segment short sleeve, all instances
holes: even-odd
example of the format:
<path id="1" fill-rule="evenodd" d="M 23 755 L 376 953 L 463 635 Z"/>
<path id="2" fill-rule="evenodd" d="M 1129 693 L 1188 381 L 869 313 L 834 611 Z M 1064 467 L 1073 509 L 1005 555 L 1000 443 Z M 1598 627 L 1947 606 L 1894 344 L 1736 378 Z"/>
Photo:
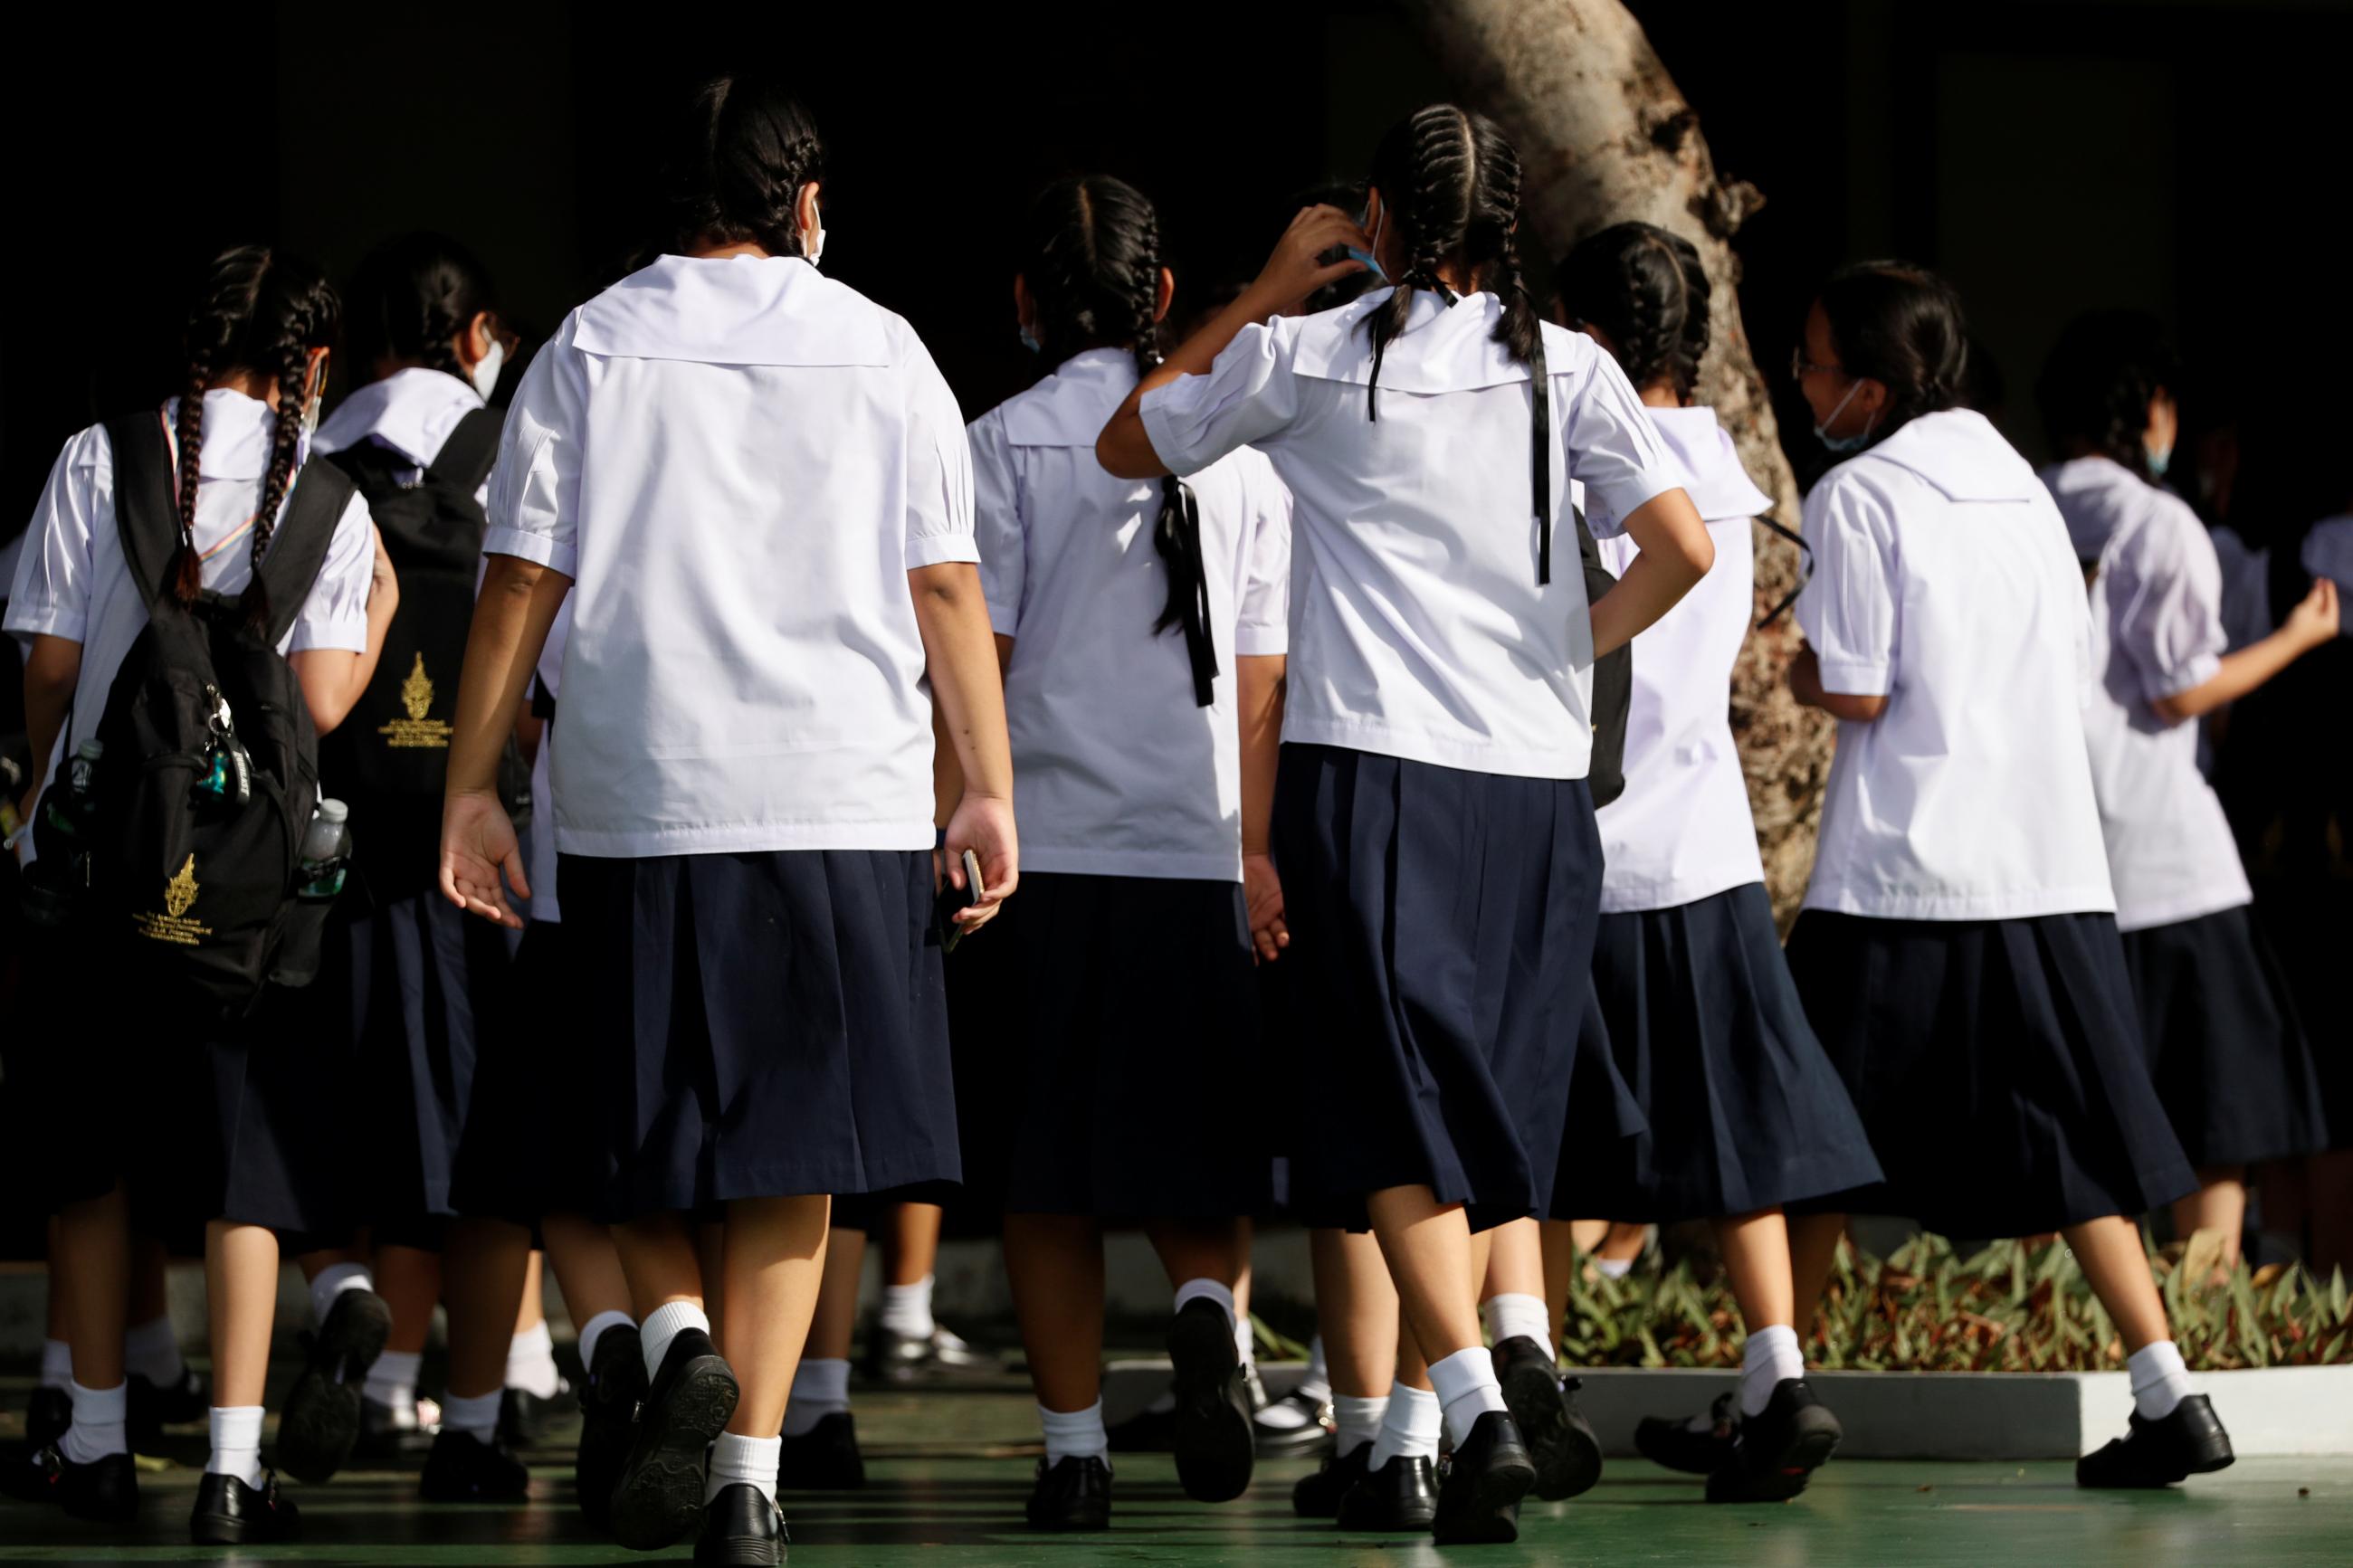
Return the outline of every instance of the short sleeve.
<path id="1" fill-rule="evenodd" d="M 2169 504 L 2142 525 L 2105 567 L 2114 656 L 2128 662 L 2133 688 L 2145 702 L 2171 698 L 2204 683 L 2219 672 L 2228 639 L 2222 617 L 2223 584 L 2219 557 L 2202 525 L 2184 506 L 2177 513 Z"/>
<path id="2" fill-rule="evenodd" d="M 1577 374 L 1558 417 L 1569 476 L 1583 485 L 1588 525 L 1599 539 L 1622 533 L 1625 518 L 1659 495 L 1683 483 L 1641 400 L 1611 356 L 1593 351 L 1582 374 Z M 1572 378 L 1556 374 L 1555 385 Z"/>
<path id="3" fill-rule="evenodd" d="M 77 642 L 85 641 L 94 568 L 93 542 L 101 528 L 113 528 L 111 446 L 103 426 L 93 426 L 69 440 L 54 464 L 26 528 L 8 598 L 5 630 L 21 637 L 45 635 Z"/>
<path id="4" fill-rule="evenodd" d="M 367 600 L 374 572 L 374 527 L 365 498 L 354 493 L 338 521 L 325 561 L 290 631 L 286 653 L 330 649 L 364 653 L 367 646 Z"/>
<path id="5" fill-rule="evenodd" d="M 910 351 L 903 363 L 907 403 L 904 557 L 908 571 L 954 562 L 976 563 L 982 559 L 975 535 L 973 463 L 961 409 L 932 358 L 908 328 L 899 327 Z"/>
<path id="6" fill-rule="evenodd" d="M 1000 408 L 992 410 L 972 424 L 968 430 L 973 481 L 973 516 L 983 585 L 993 630 L 1000 636 L 1017 637 L 1025 584 L 1027 532 L 1020 514 L 1018 477 Z"/>
<path id="7" fill-rule="evenodd" d="M 1246 510 L 1243 540 L 1243 575 L 1235 637 L 1237 657 L 1278 656 L 1288 651 L 1288 606 L 1290 582 L 1290 541 L 1293 506 L 1291 493 L 1267 465 L 1260 462 L 1245 486 Z"/>
<path id="8" fill-rule="evenodd" d="M 1838 694 L 1884 697 L 1892 689 L 1897 629 L 1890 516 L 1883 500 L 1860 485 L 1831 476 L 1806 498 L 1802 532 L 1814 555 L 1814 572 L 1795 606 L 1799 624 L 1817 658 L 1824 690 Z"/>
<path id="9" fill-rule="evenodd" d="M 588 379 L 585 356 L 573 346 L 576 311 L 560 332 L 535 355 L 518 387 L 502 430 L 499 456 L 490 481 L 483 553 L 516 556 L 571 576 L 576 576 L 581 447 L 586 427 Z"/>
<path id="10" fill-rule="evenodd" d="M 1140 416 L 1156 456 L 1174 474 L 1191 475 L 1244 446 L 1274 442 L 1297 416 L 1299 396 L 1293 363 L 1297 331 L 1291 318 L 1277 318 L 1273 322 L 1247 324 L 1202 375 L 1186 375 L 1145 392 L 1139 405 Z"/>

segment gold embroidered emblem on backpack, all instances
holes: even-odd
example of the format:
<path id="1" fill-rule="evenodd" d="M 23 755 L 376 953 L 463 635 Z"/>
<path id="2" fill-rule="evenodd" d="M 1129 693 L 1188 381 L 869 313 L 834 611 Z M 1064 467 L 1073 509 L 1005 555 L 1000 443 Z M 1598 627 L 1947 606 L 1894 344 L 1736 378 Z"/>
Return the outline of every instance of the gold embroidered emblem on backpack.
<path id="1" fill-rule="evenodd" d="M 165 906 L 168 916 L 174 919 L 183 917 L 195 901 L 200 888 L 194 878 L 194 858 L 191 854 L 177 875 L 166 881 Z"/>
<path id="2" fill-rule="evenodd" d="M 395 720 L 378 729 L 390 747 L 447 749 L 453 731 L 447 722 L 428 718 L 435 696 L 435 686 L 427 674 L 419 650 L 411 670 L 399 686 L 399 696 L 407 717 Z"/>
<path id="3" fill-rule="evenodd" d="M 148 938 L 180 945 L 194 945 L 211 933 L 211 929 L 186 916 L 196 900 L 200 889 L 194 873 L 194 857 L 192 853 L 176 875 L 165 879 L 163 913 L 142 911 L 131 916 L 136 931 Z"/>

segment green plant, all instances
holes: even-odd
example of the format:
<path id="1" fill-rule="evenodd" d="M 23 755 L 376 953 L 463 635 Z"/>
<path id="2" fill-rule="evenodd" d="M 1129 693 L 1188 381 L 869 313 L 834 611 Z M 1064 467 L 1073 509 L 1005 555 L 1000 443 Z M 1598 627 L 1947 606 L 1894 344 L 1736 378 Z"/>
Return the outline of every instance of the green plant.
<path id="1" fill-rule="evenodd" d="M 2056 1242 L 2000 1241 L 1964 1259 L 1944 1238 L 1923 1235 L 1882 1260 L 1842 1246 L 1807 1353 L 1821 1368 L 2037 1372 L 2113 1370 L 2123 1366 L 2123 1347 L 2067 1247 Z M 2177 1341 L 2192 1371 L 2353 1363 L 2353 1306 L 2341 1271 L 2323 1285 L 2300 1268 L 2244 1268 L 2212 1283 L 2211 1253 L 2177 1247 L 2152 1254 Z M 1686 1259 L 1668 1268 L 1651 1263 L 1617 1280 L 1581 1269 L 1573 1285 L 1562 1348 L 1570 1365 L 1737 1367 L 1744 1331 L 1726 1280 L 1702 1278 Z"/>

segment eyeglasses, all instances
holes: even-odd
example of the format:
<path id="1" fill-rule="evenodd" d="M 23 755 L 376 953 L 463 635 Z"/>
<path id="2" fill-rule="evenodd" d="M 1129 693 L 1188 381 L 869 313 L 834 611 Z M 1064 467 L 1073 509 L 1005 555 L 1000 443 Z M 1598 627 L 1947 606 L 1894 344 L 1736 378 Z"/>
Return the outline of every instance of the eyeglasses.
<path id="1" fill-rule="evenodd" d="M 1792 348 L 1789 371 L 1792 381 L 1800 380 L 1812 372 L 1827 372 L 1843 375 L 1849 374 L 1842 366 L 1832 364 L 1819 364 L 1805 360 L 1802 344 Z"/>

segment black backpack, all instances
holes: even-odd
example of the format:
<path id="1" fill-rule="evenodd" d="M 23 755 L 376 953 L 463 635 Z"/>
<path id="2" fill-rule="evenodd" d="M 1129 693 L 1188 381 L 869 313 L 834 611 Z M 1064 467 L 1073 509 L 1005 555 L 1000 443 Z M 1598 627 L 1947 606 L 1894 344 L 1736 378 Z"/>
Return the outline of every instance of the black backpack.
<path id="1" fill-rule="evenodd" d="M 494 465 L 502 423 L 501 411 L 482 407 L 462 417 L 431 463 L 420 470 L 404 456 L 369 440 L 329 457 L 365 498 L 400 584 L 400 597 L 374 679 L 345 721 L 321 744 L 322 772 L 369 834 L 368 889 L 373 897 L 390 901 L 425 891 L 435 880 L 448 757 L 459 673 L 472 617 L 486 517 L 474 494 Z M 501 785 L 519 828 L 527 818 L 528 776 L 516 752 L 502 765 Z"/>
<path id="2" fill-rule="evenodd" d="M 105 748 L 91 786 L 98 831 L 91 858 L 89 911 L 110 945 L 127 953 L 119 983 L 158 1005 L 231 1019 L 249 1013 L 269 983 L 305 984 L 316 969 L 319 933 L 328 905 L 296 900 L 298 850 L 318 799 L 317 735 L 298 678 L 276 648 L 301 612 L 354 489 L 346 476 L 317 460 L 303 465 L 259 573 L 270 605 L 267 626 L 251 626 L 239 600 L 208 591 L 184 606 L 172 590 L 180 540 L 171 448 L 153 413 L 108 422 L 115 471 L 115 506 L 126 562 L 150 617 L 115 675 L 96 733 Z"/>
<path id="3" fill-rule="evenodd" d="M 1588 782 L 1594 805 L 1598 808 L 1617 800 L 1624 789 L 1623 759 L 1631 691 L 1632 644 L 1595 659 L 1590 702 L 1591 752 Z M 1546 357 L 1540 328 L 1532 356 L 1532 487 L 1538 529 L 1538 584 L 1550 582 L 1552 523 L 1549 471 L 1554 434 L 1550 415 Z M 1581 510 L 1572 510 L 1588 605 L 1598 603 L 1618 582 L 1600 561 L 1597 543 Z"/>

